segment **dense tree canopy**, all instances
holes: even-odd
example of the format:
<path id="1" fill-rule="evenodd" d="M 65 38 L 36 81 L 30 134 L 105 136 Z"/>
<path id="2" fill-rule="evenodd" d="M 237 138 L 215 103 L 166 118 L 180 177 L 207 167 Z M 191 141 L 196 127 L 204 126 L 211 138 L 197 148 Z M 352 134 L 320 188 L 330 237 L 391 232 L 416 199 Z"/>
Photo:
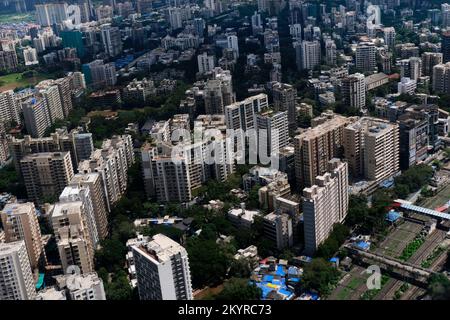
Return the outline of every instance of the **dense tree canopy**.
<path id="1" fill-rule="evenodd" d="M 249 284 L 248 279 L 240 278 L 233 278 L 226 282 L 225 281 L 224 287 L 220 294 L 215 298 L 218 300 L 260 300 L 260 298 L 262 293 L 261 289 L 252 284 Z"/>
<path id="2" fill-rule="evenodd" d="M 450 300 L 450 281 L 445 275 L 441 274 L 436 274 L 432 276 L 431 277 L 429 281 L 428 292 L 433 300 Z"/>
<path id="3" fill-rule="evenodd" d="M 325 260 L 321 258 L 316 258 L 306 265 L 304 269 L 304 273 L 302 279 L 303 289 L 317 292 L 323 295 L 327 295 L 330 291 L 331 285 L 336 282 L 339 276 L 339 273 L 336 269 L 332 267 L 330 263 Z"/>

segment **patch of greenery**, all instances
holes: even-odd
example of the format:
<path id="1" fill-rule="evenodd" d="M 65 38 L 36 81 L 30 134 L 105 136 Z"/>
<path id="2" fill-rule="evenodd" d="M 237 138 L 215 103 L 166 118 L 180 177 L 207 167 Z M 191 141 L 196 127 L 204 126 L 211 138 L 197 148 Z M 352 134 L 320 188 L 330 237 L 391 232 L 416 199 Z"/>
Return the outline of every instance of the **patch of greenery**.
<path id="1" fill-rule="evenodd" d="M 320 295 L 324 296 L 328 295 L 331 291 L 333 287 L 337 282 L 339 278 L 340 272 L 332 266 L 329 262 L 322 258 L 315 258 L 304 267 L 304 271 L 302 279 L 302 289 L 309 291 L 314 291 L 320 293 Z"/>
<path id="2" fill-rule="evenodd" d="M 233 278 L 225 282 L 223 290 L 216 296 L 216 300 L 260 300 L 262 294 L 262 290 L 255 285 L 249 283 L 248 279 L 242 278 Z"/>
<path id="3" fill-rule="evenodd" d="M 333 229 L 329 236 L 318 248 L 315 256 L 320 257 L 327 259 L 331 259 L 339 249 L 339 247 L 343 244 L 345 240 L 350 234 L 349 229 L 347 226 L 338 223 L 333 226 Z"/>
<path id="4" fill-rule="evenodd" d="M 448 277 L 443 274 L 438 273 L 440 274 L 434 274 L 430 277 L 428 285 L 428 292 L 432 299 L 433 300 L 450 300 L 450 281 Z"/>
<path id="5" fill-rule="evenodd" d="M 421 266 L 424 268 L 429 268 L 432 264 L 446 249 L 440 246 L 433 250 L 433 251 L 426 259 L 422 261 Z"/>
<path id="6" fill-rule="evenodd" d="M 398 258 L 404 261 L 406 261 L 410 258 L 412 257 L 412 256 L 420 247 L 425 241 L 425 239 L 423 236 L 419 235 L 408 244 L 402 252 L 402 253 Z"/>

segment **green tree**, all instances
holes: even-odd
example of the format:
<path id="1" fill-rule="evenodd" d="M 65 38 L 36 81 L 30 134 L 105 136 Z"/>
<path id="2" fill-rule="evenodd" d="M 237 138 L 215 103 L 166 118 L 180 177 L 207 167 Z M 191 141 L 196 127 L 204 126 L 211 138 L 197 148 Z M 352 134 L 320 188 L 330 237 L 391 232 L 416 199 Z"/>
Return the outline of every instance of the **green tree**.
<path id="1" fill-rule="evenodd" d="M 97 269 L 103 267 L 110 272 L 113 272 L 122 268 L 125 264 L 126 246 L 122 243 L 115 237 L 111 239 L 106 239 L 101 242 L 101 249 L 97 250 L 95 256 L 96 263 Z"/>
<path id="2" fill-rule="evenodd" d="M 314 291 L 319 293 L 323 295 L 327 295 L 331 289 L 331 285 L 335 283 L 339 276 L 339 272 L 334 268 L 325 260 L 321 258 L 315 258 L 309 263 L 305 266 L 302 280 L 303 282 L 303 287 L 305 290 Z"/>
<path id="3" fill-rule="evenodd" d="M 430 278 L 428 286 L 428 292 L 433 300 L 450 300 L 450 280 L 443 274 L 435 274 L 430 277 Z"/>
<path id="4" fill-rule="evenodd" d="M 188 239 L 186 248 L 188 252 L 193 285 L 196 288 L 201 288 L 207 285 L 214 285 L 220 283 L 225 278 L 231 259 L 225 254 L 224 249 L 219 246 L 214 240 L 206 240 L 197 237 Z"/>
<path id="5" fill-rule="evenodd" d="M 107 300 L 131 300 L 132 296 L 132 289 L 130 285 L 128 280 L 127 275 L 122 269 L 113 275 L 111 283 L 107 283 L 105 291 L 106 291 Z"/>
<path id="6" fill-rule="evenodd" d="M 234 258 L 231 264 L 230 269 L 228 273 L 229 276 L 233 277 L 244 278 L 248 278 L 250 275 L 252 270 L 251 268 L 250 261 L 247 259 L 244 258 L 236 260 Z"/>
<path id="7" fill-rule="evenodd" d="M 224 288 L 216 298 L 218 300 L 260 300 L 261 295 L 262 293 L 261 289 L 254 285 L 249 283 L 248 279 L 238 278 L 232 278 L 224 284 Z"/>

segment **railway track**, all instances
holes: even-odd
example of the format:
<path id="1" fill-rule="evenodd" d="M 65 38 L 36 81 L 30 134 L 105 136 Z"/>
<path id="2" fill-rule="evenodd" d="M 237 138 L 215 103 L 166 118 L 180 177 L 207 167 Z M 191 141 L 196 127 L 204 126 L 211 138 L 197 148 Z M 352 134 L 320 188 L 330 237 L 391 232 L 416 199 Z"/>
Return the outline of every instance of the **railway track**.
<path id="1" fill-rule="evenodd" d="M 431 235 L 418 249 L 408 261 L 409 263 L 420 266 L 420 263 L 428 257 L 437 245 L 439 245 L 439 242 L 443 240 L 446 234 L 442 234 L 438 229 L 431 234 Z"/>

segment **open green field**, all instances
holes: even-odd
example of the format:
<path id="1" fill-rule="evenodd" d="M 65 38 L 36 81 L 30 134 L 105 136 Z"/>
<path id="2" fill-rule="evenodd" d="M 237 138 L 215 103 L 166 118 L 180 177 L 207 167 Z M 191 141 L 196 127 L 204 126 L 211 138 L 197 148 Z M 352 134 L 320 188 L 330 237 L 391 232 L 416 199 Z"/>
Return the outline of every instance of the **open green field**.
<path id="1" fill-rule="evenodd" d="M 18 87 L 24 87 L 34 85 L 43 80 L 51 78 L 46 74 L 39 74 L 39 73 L 32 77 L 27 78 L 22 76 L 22 73 L 13 73 L 4 76 L 0 76 L 0 92 L 9 90 L 13 90 Z"/>
<path id="2" fill-rule="evenodd" d="M 33 22 L 34 20 L 34 14 L 28 13 L 26 14 L 0 14 L 0 24 L 5 23 L 9 23 L 28 22 Z"/>

